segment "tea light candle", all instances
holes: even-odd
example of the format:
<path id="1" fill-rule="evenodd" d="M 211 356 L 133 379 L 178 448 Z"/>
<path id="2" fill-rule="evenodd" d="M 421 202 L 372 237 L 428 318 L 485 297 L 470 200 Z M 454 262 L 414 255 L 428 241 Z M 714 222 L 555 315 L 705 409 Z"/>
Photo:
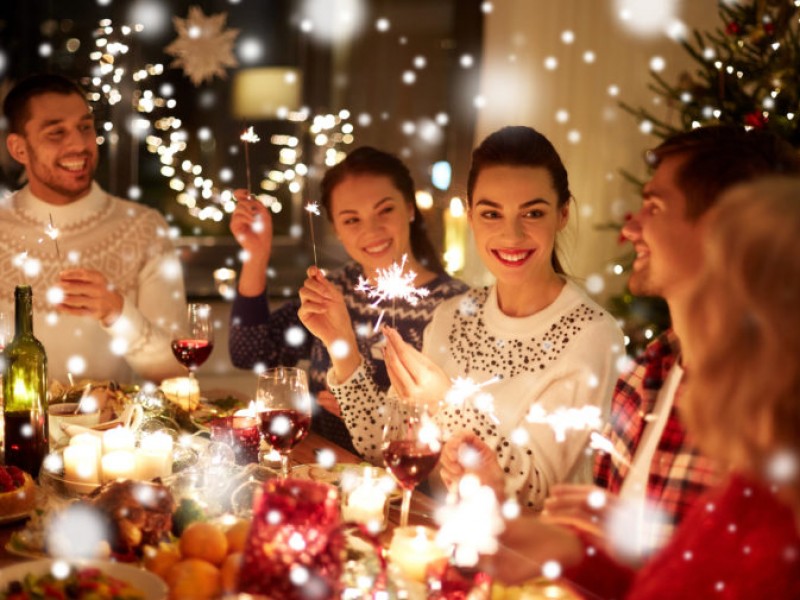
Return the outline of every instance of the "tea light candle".
<path id="1" fill-rule="evenodd" d="M 65 479 L 72 481 L 83 483 L 98 484 L 100 480 L 98 465 L 98 446 L 90 444 L 77 444 L 64 447 L 63 456 L 65 475 Z"/>
<path id="2" fill-rule="evenodd" d="M 368 468 L 364 470 L 364 476 L 355 488 L 348 494 L 342 507 L 342 515 L 345 520 L 370 525 L 375 524 L 377 529 L 382 530 L 385 523 L 385 508 L 387 497 L 380 486 L 380 482 L 372 477 L 372 469 Z"/>
<path id="3" fill-rule="evenodd" d="M 417 581 L 424 581 L 427 567 L 434 562 L 447 557 L 446 551 L 435 542 L 435 531 L 429 527 L 417 526 L 399 527 L 394 530 L 389 549 L 390 561 L 398 567 L 406 578 Z"/>
<path id="4" fill-rule="evenodd" d="M 138 479 L 149 480 L 158 477 L 168 477 L 172 472 L 173 438 L 164 432 L 156 432 L 141 438 L 140 447 L 136 453 L 137 475 Z"/>
<path id="5" fill-rule="evenodd" d="M 104 455 L 101 460 L 102 470 L 102 479 L 103 483 L 120 479 L 135 479 L 136 471 L 136 457 L 132 451 L 118 450 Z"/>
<path id="6" fill-rule="evenodd" d="M 135 444 L 135 437 L 133 432 L 129 429 L 125 427 L 118 427 L 103 432 L 103 450 L 104 454 L 120 451 L 133 451 Z"/>

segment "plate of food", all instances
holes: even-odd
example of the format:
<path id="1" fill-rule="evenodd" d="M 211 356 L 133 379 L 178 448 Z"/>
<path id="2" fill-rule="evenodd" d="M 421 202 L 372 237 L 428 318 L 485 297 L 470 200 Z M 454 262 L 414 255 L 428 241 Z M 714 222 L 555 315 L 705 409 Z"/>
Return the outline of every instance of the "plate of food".
<path id="1" fill-rule="evenodd" d="M 67 597 L 76 599 L 87 598 L 103 598 L 109 600 L 162 600 L 167 597 L 168 589 L 166 585 L 158 576 L 134 566 L 110 561 L 72 559 L 68 560 L 50 559 L 43 559 L 11 565 L 0 570 L 0 599 L 13 598 Z"/>
<path id="2" fill-rule="evenodd" d="M 197 429 L 208 431 L 211 421 L 217 418 L 233 415 L 238 410 L 246 408 L 246 404 L 239 398 L 229 394 L 228 396 L 220 397 L 213 399 L 201 398 L 197 408 L 190 412 L 190 421 Z"/>

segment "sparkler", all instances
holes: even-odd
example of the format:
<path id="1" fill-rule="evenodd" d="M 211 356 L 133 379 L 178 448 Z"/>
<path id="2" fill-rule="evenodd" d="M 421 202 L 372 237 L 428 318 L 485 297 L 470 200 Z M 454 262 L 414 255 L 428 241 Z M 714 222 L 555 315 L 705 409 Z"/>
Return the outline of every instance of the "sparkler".
<path id="1" fill-rule="evenodd" d="M 241 134 L 240 139 L 244 144 L 245 153 L 246 171 L 247 186 L 248 198 L 251 194 L 251 175 L 249 153 L 249 145 L 259 142 L 260 138 L 255 133 L 253 127 L 251 126 Z"/>
<path id="2" fill-rule="evenodd" d="M 578 431 L 591 429 L 595 430 L 600 428 L 602 424 L 600 408 L 595 406 L 586 406 L 579 408 L 559 408 L 549 413 L 538 403 L 531 406 L 526 418 L 527 422 L 546 424 L 552 428 L 557 442 L 564 442 L 567 430 L 574 430 Z"/>
<path id="3" fill-rule="evenodd" d="M 595 431 L 590 434 L 590 440 L 589 445 L 591 449 L 603 451 L 610 454 L 619 461 L 629 467 L 631 466 L 630 461 L 625 458 L 614 446 L 610 440 L 599 433 Z"/>
<path id="4" fill-rule="evenodd" d="M 376 270 L 375 285 L 370 284 L 369 280 L 361 276 L 355 289 L 367 294 L 369 298 L 375 299 L 371 306 L 376 308 L 381 301 L 390 300 L 394 302 L 398 299 L 406 301 L 413 306 L 416 306 L 420 298 L 428 296 L 429 292 L 426 288 L 417 288 L 412 284 L 418 274 L 410 269 L 404 274 L 405 267 L 407 260 L 407 255 L 403 254 L 400 264 L 394 263 L 385 269 L 380 268 Z M 373 330 L 377 331 L 383 318 L 385 311 L 383 309 Z"/>
<path id="5" fill-rule="evenodd" d="M 58 242 L 58 238 L 60 231 L 54 225 L 52 214 L 48 212 L 49 220 L 49 224 L 47 224 L 45 229 L 45 233 L 54 243 L 57 255 L 58 261 L 61 266 L 62 260 L 59 246 Z"/>
<path id="6" fill-rule="evenodd" d="M 319 216 L 320 212 L 317 203 L 313 202 L 309 202 L 305 207 L 305 210 L 308 212 L 311 237 L 313 253 L 314 257 L 314 263 L 315 267 L 318 266 L 317 261 L 317 256 L 314 232 L 313 219 L 313 215 Z"/>

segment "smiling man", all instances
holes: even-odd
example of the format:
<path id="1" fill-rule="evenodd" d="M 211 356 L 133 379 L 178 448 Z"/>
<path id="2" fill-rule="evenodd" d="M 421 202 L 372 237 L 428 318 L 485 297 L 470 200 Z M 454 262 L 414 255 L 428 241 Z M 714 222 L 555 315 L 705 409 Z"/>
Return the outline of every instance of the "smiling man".
<path id="1" fill-rule="evenodd" d="M 683 324 L 674 317 L 685 313 L 680 308 L 687 302 L 686 293 L 702 269 L 703 259 L 705 215 L 723 191 L 735 184 L 773 173 L 800 173 L 800 156 L 788 143 L 767 132 L 731 126 L 704 127 L 675 135 L 647 154 L 647 160 L 654 169 L 651 179 L 644 185 L 642 208 L 623 226 L 623 236 L 632 243 L 636 254 L 628 286 L 635 295 L 664 297 L 673 316 L 673 326 L 649 345 L 632 371 L 616 383 L 609 424 L 604 433 L 614 446 L 614 453 L 601 455 L 595 465 L 595 481 L 604 490 L 586 486 L 557 486 L 545 505 L 547 514 L 556 521 L 589 521 L 583 525 L 594 528 L 598 519 L 606 519 L 606 531 L 638 542 L 623 549 L 634 560 L 662 546 L 695 499 L 718 479 L 715 465 L 697 451 L 693 442 L 687 436 L 678 411 L 684 371 L 681 361 L 679 337 Z"/>
<path id="2" fill-rule="evenodd" d="M 94 119 L 81 88 L 70 80 L 55 74 L 40 74 L 20 81 L 7 95 L 3 107 L 8 129 L 6 144 L 10 155 L 24 167 L 28 183 L 0 205 L 0 271 L 3 283 L 0 289 L 0 310 L 12 313 L 14 285 L 26 281 L 34 288 L 34 332 L 47 349 L 50 378 L 66 382 L 68 375 L 130 382 L 134 372 L 143 379 L 157 381 L 183 372 L 170 350 L 170 328 L 184 317 L 186 305 L 181 267 L 167 234 L 167 224 L 157 211 L 107 194 L 93 179 L 99 159 Z"/>

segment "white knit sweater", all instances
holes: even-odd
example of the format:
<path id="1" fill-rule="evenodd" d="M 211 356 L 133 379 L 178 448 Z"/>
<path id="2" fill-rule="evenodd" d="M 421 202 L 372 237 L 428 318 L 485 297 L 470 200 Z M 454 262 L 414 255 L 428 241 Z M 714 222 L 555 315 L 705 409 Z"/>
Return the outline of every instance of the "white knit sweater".
<path id="1" fill-rule="evenodd" d="M 551 426 L 526 419 L 532 405 L 538 405 L 546 415 L 559 410 L 598 406 L 604 419 L 607 415 L 613 386 L 617 378 L 616 363 L 624 348 L 621 330 L 612 317 L 585 295 L 576 284 L 567 281 L 558 297 L 551 305 L 528 317 L 509 317 L 499 309 L 495 287 L 474 290 L 444 302 L 438 307 L 425 331 L 422 351 L 446 372 L 451 379 L 468 378 L 476 384 L 483 384 L 479 392 L 460 404 L 446 403 L 434 417 L 447 434 L 463 431 L 472 431 L 497 452 L 499 463 L 506 473 L 506 488 L 526 506 L 539 509 L 553 484 L 565 481 L 591 483 L 591 461 L 587 451 L 588 430 L 566 431 L 562 441 Z M 370 460 L 381 464 L 381 436 L 385 398 L 371 383 L 362 365 L 348 380 L 339 384 L 329 370 L 328 382 L 340 405 L 343 418 L 359 451 Z M 492 398 L 493 410 L 485 411 L 487 398 Z"/>
<path id="2" fill-rule="evenodd" d="M 65 382 L 69 371 L 75 376 L 130 382 L 135 374 L 146 380 L 156 381 L 186 372 L 171 353 L 170 340 L 172 326 L 185 317 L 186 303 L 181 265 L 169 240 L 167 223 L 155 209 L 110 196 L 95 183 L 87 196 L 64 206 L 51 205 L 37 198 L 25 187 L 1 202 L 0 209 L 0 309 L 13 321 L 15 285 L 32 284 L 34 296 L 34 334 L 44 345 L 47 353 L 49 378 Z M 122 314 L 110 327 L 103 327 L 96 319 L 57 314 L 46 293 L 55 284 L 62 269 L 76 267 L 99 270 L 124 298 Z M 51 218 L 58 231 L 59 260 L 54 242 L 45 234 Z M 21 264 L 25 252 L 29 272 L 25 274 Z"/>

